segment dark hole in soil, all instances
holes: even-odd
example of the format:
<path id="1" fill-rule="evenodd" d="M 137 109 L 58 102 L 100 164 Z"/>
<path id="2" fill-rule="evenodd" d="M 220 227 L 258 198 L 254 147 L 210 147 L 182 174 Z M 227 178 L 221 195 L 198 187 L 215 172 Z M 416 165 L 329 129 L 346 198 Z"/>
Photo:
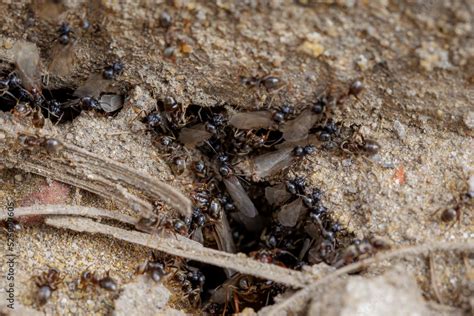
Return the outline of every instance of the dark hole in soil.
<path id="1" fill-rule="evenodd" d="M 326 247 L 317 248 L 318 259 L 332 265 L 336 257 L 336 253 L 351 241 L 351 237 L 343 231 L 332 229 L 339 226 L 327 214 L 327 210 L 318 199 L 313 207 L 308 206 L 294 227 L 286 227 L 280 224 L 277 215 L 282 205 L 270 205 L 265 196 L 265 189 L 271 184 L 265 181 L 255 182 L 249 177 L 237 176 L 238 180 L 259 213 L 252 221 L 259 222 L 252 230 L 247 229 L 243 222 L 236 215 L 239 211 L 235 207 L 227 209 L 224 205 L 235 203 L 230 197 L 219 170 L 223 166 L 232 169 L 239 161 L 276 150 L 275 145 L 283 143 L 282 134 L 279 130 L 262 129 L 254 130 L 238 130 L 228 124 L 228 115 L 226 106 L 204 107 L 194 104 L 187 107 L 184 116 L 184 124 L 174 120 L 180 116 L 166 109 L 162 101 L 158 101 L 158 112 L 161 120 L 165 120 L 166 128 L 158 128 L 152 127 L 159 136 L 178 136 L 182 127 L 191 127 L 203 123 L 207 131 L 212 131 L 212 136 L 197 147 L 203 158 L 193 156 L 192 158 L 206 161 L 208 173 L 205 178 L 196 182 L 205 187 L 204 191 L 209 191 L 205 200 L 219 199 L 228 218 L 232 237 L 238 252 L 245 253 L 259 261 L 271 263 L 291 269 L 299 269 L 306 264 L 310 264 L 307 250 L 324 242 Z M 228 281 L 222 269 L 198 263 L 199 270 L 207 277 L 201 297 L 203 306 L 207 306 L 209 312 L 222 310 L 226 304 L 227 312 L 241 310 L 246 307 L 260 308 L 273 302 L 273 297 L 284 290 L 284 286 L 256 278 L 251 277 L 251 285 L 246 289 L 247 280 L 241 281 L 242 275 L 236 274 Z M 210 293 L 220 285 L 234 281 L 238 283 L 228 287 L 231 295 L 229 304 L 217 303 L 207 300 L 211 297 Z M 317 188 L 311 188 L 303 186 L 299 191 L 293 194 L 283 205 L 312 194 L 311 192 L 319 192 Z M 284 177 L 273 179 L 272 185 L 297 180 Z M 216 242 L 204 238 L 204 246 L 216 247 Z M 207 206 L 195 206 L 208 217 Z M 316 221 L 308 215 L 319 210 Z M 312 225 L 313 233 L 308 232 L 307 227 Z M 209 190 L 209 183 L 213 183 L 213 189 Z M 189 228 L 194 229 L 194 223 Z M 148 123 L 146 118 L 143 123 Z M 208 222 L 213 220 L 208 218 Z"/>
<path id="2" fill-rule="evenodd" d="M 42 112 L 45 117 L 50 119 L 54 123 L 63 123 L 72 121 L 75 118 L 82 112 L 79 106 L 69 106 L 67 103 L 77 98 L 73 96 L 74 89 L 70 88 L 59 88 L 50 90 L 46 89 L 43 90 L 43 94 L 45 98 L 45 102 L 41 106 Z"/>

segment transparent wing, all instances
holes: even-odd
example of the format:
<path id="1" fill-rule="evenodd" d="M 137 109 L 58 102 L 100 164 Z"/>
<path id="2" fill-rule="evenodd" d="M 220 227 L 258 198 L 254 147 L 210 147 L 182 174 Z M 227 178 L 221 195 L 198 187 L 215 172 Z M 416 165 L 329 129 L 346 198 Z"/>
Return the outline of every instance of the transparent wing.
<path id="1" fill-rule="evenodd" d="M 299 198 L 294 201 L 287 204 L 281 207 L 281 209 L 277 216 L 280 223 L 284 226 L 289 227 L 293 227 L 297 224 L 298 220 L 299 217 L 304 209 L 304 207 L 301 198 Z"/>
<path id="2" fill-rule="evenodd" d="M 257 111 L 255 112 L 244 112 L 233 114 L 229 121 L 229 124 L 239 129 L 252 129 L 269 128 L 273 126 L 274 122 L 272 119 L 272 114 L 267 111 Z"/>
<path id="3" fill-rule="evenodd" d="M 24 41 L 19 41 L 14 45 L 15 63 L 17 68 L 18 74 L 23 83 L 23 85 L 26 89 L 31 91 L 34 88 L 38 88 L 40 84 L 40 73 L 39 69 L 40 59 L 39 51 L 36 44 Z"/>
<path id="4" fill-rule="evenodd" d="M 289 167 L 295 157 L 292 154 L 293 148 L 285 148 L 272 152 L 261 155 L 254 158 L 254 176 L 258 179 L 273 175 L 284 168 Z"/>
<path id="5" fill-rule="evenodd" d="M 99 74 L 91 74 L 84 84 L 75 90 L 74 95 L 78 97 L 87 97 L 85 96 L 91 97 L 98 98 L 102 92 L 106 92 L 111 86 L 111 81 L 104 79 L 101 73 Z"/>
<path id="6" fill-rule="evenodd" d="M 247 193 L 236 176 L 231 176 L 228 178 L 224 178 L 223 180 L 227 190 L 234 202 L 238 210 L 244 215 L 252 218 L 256 216 L 258 212 L 252 201 L 250 199 Z"/>
<path id="7" fill-rule="evenodd" d="M 52 74 L 58 76 L 66 76 L 71 73 L 74 68 L 75 60 L 75 44 L 73 43 L 67 45 L 63 45 L 58 43 L 53 46 L 51 53 L 51 62 L 48 67 L 48 71 Z"/>
<path id="8" fill-rule="evenodd" d="M 223 211 L 220 220 L 215 223 L 214 227 L 218 249 L 230 253 L 236 253 L 236 247 L 232 236 L 232 232 L 227 219 L 227 215 Z M 231 275 L 230 270 L 226 269 L 225 268 L 226 274 Z"/>
<path id="9" fill-rule="evenodd" d="M 103 110 L 108 113 L 114 112 L 121 108 L 123 105 L 123 100 L 122 96 L 118 95 L 106 94 L 107 95 L 102 95 L 99 101 L 100 101 L 100 105 L 102 109 Z"/>
<path id="10" fill-rule="evenodd" d="M 275 205 L 277 206 L 281 205 L 287 201 L 291 198 L 291 194 L 286 190 L 286 186 L 283 182 L 274 186 L 269 186 L 265 188 L 265 196 L 267 200 L 271 205 Z"/>
<path id="11" fill-rule="evenodd" d="M 305 110 L 297 117 L 291 121 L 287 121 L 281 129 L 283 133 L 283 137 L 285 140 L 290 142 L 299 141 L 307 138 L 309 131 L 317 120 L 318 120 L 318 116 L 314 114 L 309 110 Z"/>
<path id="12" fill-rule="evenodd" d="M 186 128 L 186 127 L 181 129 L 179 136 L 179 141 L 185 145 L 191 147 L 195 146 L 200 143 L 207 140 L 212 137 L 212 134 L 206 131 L 203 124 L 199 124 L 192 127 Z"/>

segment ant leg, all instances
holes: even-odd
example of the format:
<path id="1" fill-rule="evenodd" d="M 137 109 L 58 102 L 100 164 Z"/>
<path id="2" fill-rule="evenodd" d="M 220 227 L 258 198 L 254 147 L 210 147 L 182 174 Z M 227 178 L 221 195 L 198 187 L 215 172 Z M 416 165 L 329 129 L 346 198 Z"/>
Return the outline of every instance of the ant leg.
<path id="1" fill-rule="evenodd" d="M 16 100 L 16 104 L 17 106 L 20 101 L 20 100 L 13 95 L 13 94 L 8 91 L 4 91 L 0 96 L 2 96 L 6 94 L 7 95 L 11 97 L 15 100 Z"/>
<path id="2" fill-rule="evenodd" d="M 340 146 L 340 149 L 345 152 L 351 155 L 354 154 L 351 150 L 348 149 L 346 145 L 350 144 L 349 143 L 349 141 L 345 140 L 347 141 L 343 141 Z"/>
<path id="3" fill-rule="evenodd" d="M 134 118 L 129 121 L 128 123 L 129 125 L 135 121 L 141 114 L 146 113 L 145 110 L 141 109 Z"/>
<path id="4" fill-rule="evenodd" d="M 234 310 L 236 314 L 240 313 L 240 304 L 239 299 L 237 293 L 233 292 L 233 296 Z"/>
<path id="5" fill-rule="evenodd" d="M 64 115 L 64 114 L 63 112 L 55 124 L 56 127 L 62 119 Z"/>
<path id="6" fill-rule="evenodd" d="M 441 208 L 438 209 L 429 216 L 433 217 L 443 209 Z"/>
<path id="7" fill-rule="evenodd" d="M 457 218 L 458 226 L 461 226 L 461 220 L 463 216 L 463 210 L 460 206 L 457 210 L 456 215 L 458 216 L 456 216 Z"/>

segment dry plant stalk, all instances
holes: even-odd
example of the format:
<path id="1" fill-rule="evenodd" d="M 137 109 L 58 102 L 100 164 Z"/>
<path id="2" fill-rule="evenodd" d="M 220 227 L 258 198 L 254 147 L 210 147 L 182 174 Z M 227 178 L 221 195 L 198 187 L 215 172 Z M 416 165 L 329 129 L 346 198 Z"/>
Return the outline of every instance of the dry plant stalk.
<path id="1" fill-rule="evenodd" d="M 259 315 L 281 315 L 296 314 L 302 311 L 306 306 L 308 301 L 316 291 L 329 282 L 343 275 L 357 271 L 372 264 L 382 261 L 388 260 L 393 258 L 411 256 L 423 254 L 427 254 L 433 251 L 474 251 L 474 241 L 464 243 L 460 242 L 446 243 L 442 242 L 426 243 L 421 245 L 406 247 L 387 252 L 381 253 L 370 258 L 354 263 L 350 264 L 331 273 L 321 278 L 310 285 L 300 290 L 288 298 L 281 302 L 265 308 L 259 312 Z"/>
<path id="2" fill-rule="evenodd" d="M 151 216 L 153 209 L 151 203 L 145 199 L 129 192 L 130 189 L 141 192 L 148 197 L 154 200 L 162 200 L 185 216 L 191 216 L 191 201 L 178 190 L 167 184 L 136 170 L 107 158 L 100 157 L 77 146 L 63 142 L 63 149 L 57 154 L 48 155 L 44 150 L 34 148 L 28 152 L 18 142 L 18 136 L 22 134 L 40 137 L 54 138 L 53 133 L 45 129 L 35 130 L 26 126 L 10 114 L 0 112 L 0 150 L 3 154 L 0 159 L 0 163 L 57 180 L 83 189 L 115 201 L 127 208 L 131 208 L 146 216 Z"/>
<path id="3" fill-rule="evenodd" d="M 439 289 L 438 284 L 438 280 L 437 275 L 435 270 L 433 254 L 430 254 L 428 259 L 429 261 L 430 280 L 431 284 L 437 303 L 443 304 L 442 298 Z"/>
<path id="4" fill-rule="evenodd" d="M 64 205 L 33 205 L 35 206 L 15 208 L 15 218 L 19 218 L 25 216 L 36 216 L 65 215 L 80 216 L 97 219 L 105 218 L 108 219 L 112 219 L 126 224 L 135 225 L 137 221 L 137 219 L 133 217 L 116 212 L 92 207 Z M 0 213 L 0 221 L 7 220 L 8 218 L 6 210 Z"/>
<path id="5" fill-rule="evenodd" d="M 65 217 L 59 216 L 45 219 L 45 224 L 59 228 L 68 229 L 79 232 L 98 233 L 107 235 L 115 238 L 151 248 L 164 252 L 168 254 L 194 260 L 247 274 L 266 279 L 294 287 L 303 287 L 316 279 L 312 275 L 302 272 L 288 269 L 273 265 L 260 262 L 243 255 L 228 253 L 209 248 L 204 247 L 200 244 L 178 235 L 166 237 L 162 237 L 134 231 L 130 231 L 99 223 L 89 219 L 77 217 Z"/>

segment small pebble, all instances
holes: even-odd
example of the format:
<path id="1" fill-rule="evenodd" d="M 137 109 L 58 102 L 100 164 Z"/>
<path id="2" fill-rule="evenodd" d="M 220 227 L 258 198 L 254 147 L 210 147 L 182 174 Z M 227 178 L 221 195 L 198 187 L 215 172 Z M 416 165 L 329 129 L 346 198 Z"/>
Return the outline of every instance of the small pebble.
<path id="1" fill-rule="evenodd" d="M 472 197 L 474 197 L 474 175 L 471 175 L 468 181 L 468 187 L 469 185 L 468 194 Z"/>
<path id="2" fill-rule="evenodd" d="M 400 139 L 405 139 L 406 135 L 406 133 L 405 128 L 403 124 L 397 120 L 395 120 L 393 124 L 393 129 L 394 127 L 395 132 Z"/>
<path id="3" fill-rule="evenodd" d="M 61 307 L 63 307 L 67 306 L 68 301 L 67 298 L 63 297 L 63 298 L 59 300 L 59 303 Z"/>
<path id="4" fill-rule="evenodd" d="M 185 43 L 181 45 L 181 52 L 185 54 L 188 54 L 192 52 L 193 50 L 192 46 L 191 46 L 188 44 Z"/>
<path id="5" fill-rule="evenodd" d="M 306 41 L 298 47 L 298 51 L 313 57 L 316 58 L 320 56 L 324 51 L 325 50 L 324 46 L 317 42 Z"/>
<path id="6" fill-rule="evenodd" d="M 368 68 L 368 62 L 367 58 L 363 55 L 359 55 L 356 60 L 356 63 L 360 70 L 363 71 L 367 70 Z"/>
<path id="7" fill-rule="evenodd" d="M 473 128 L 474 130 L 474 111 L 470 111 L 464 115 L 463 120 L 466 126 L 467 127 L 472 130 Z"/>
<path id="8" fill-rule="evenodd" d="M 5 49 L 11 49 L 13 47 L 13 43 L 8 39 L 5 39 L 3 45 Z"/>
<path id="9" fill-rule="evenodd" d="M 352 160 L 350 159 L 344 159 L 346 160 L 342 160 L 342 166 L 345 167 L 350 167 L 352 164 Z"/>
<path id="10" fill-rule="evenodd" d="M 169 58 L 173 56 L 175 52 L 175 47 L 171 46 L 164 48 L 164 56 Z"/>

